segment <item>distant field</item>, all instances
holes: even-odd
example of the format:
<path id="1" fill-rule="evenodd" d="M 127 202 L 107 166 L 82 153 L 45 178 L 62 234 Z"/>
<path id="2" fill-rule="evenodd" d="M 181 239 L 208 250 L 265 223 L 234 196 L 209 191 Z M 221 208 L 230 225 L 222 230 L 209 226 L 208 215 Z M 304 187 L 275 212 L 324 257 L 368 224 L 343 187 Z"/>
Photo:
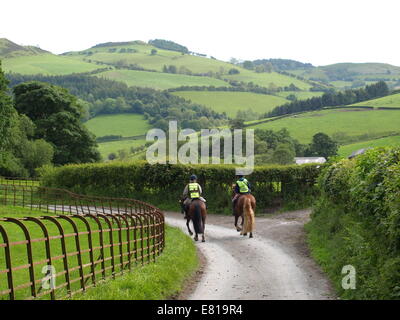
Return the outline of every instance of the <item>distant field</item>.
<path id="1" fill-rule="evenodd" d="M 151 72 L 131 70 L 114 70 L 96 74 L 99 77 L 104 77 L 112 80 L 121 81 L 130 86 L 146 87 L 163 90 L 165 89 L 174 88 L 186 85 L 189 86 L 230 86 L 227 82 L 215 78 L 195 76 L 191 76 L 179 74 L 175 74 L 155 72 Z"/>
<path id="2" fill-rule="evenodd" d="M 116 153 L 117 154 L 119 150 L 129 150 L 129 148 L 134 147 L 138 147 L 145 144 L 147 140 L 143 139 L 138 139 L 140 140 L 128 140 L 116 141 L 100 143 L 98 145 L 98 150 L 105 161 L 108 157 L 108 155 L 112 153 Z"/>
<path id="3" fill-rule="evenodd" d="M 336 133 L 345 133 L 349 136 L 356 136 L 365 134 L 376 135 L 380 134 L 384 135 L 390 132 L 396 132 L 400 131 L 400 111 L 394 110 L 374 110 L 352 109 L 339 109 L 310 112 L 281 119 L 249 127 L 254 128 L 278 130 L 282 128 L 287 128 L 294 138 L 298 139 L 302 143 L 309 143 L 313 135 L 319 132 L 323 132 L 329 135 Z"/>
<path id="4" fill-rule="evenodd" d="M 25 74 L 36 74 L 59 75 L 92 71 L 100 67 L 99 66 L 82 61 L 61 56 L 49 54 L 44 54 L 40 55 L 23 56 L 5 59 L 2 60 L 2 67 L 5 72 L 11 72 Z"/>
<path id="5" fill-rule="evenodd" d="M 322 96 L 324 93 L 325 92 L 320 92 L 302 91 L 281 91 L 283 92 L 278 92 L 277 95 L 283 98 L 285 98 L 290 95 L 295 95 L 299 101 L 300 100 L 309 99 L 309 98 Z"/>
<path id="6" fill-rule="evenodd" d="M 395 94 L 376 99 L 366 101 L 351 105 L 352 106 L 365 106 L 384 107 L 400 107 L 400 93 L 396 94 Z"/>
<path id="7" fill-rule="evenodd" d="M 240 73 L 233 75 L 224 75 L 223 77 L 230 80 L 235 80 L 245 82 L 252 82 L 261 86 L 268 88 L 271 83 L 277 86 L 281 87 L 288 86 L 292 83 L 297 87 L 303 90 L 309 90 L 311 87 L 311 85 L 295 78 L 280 74 L 275 72 L 267 73 L 258 73 L 244 69 L 240 69 Z"/>
<path id="8" fill-rule="evenodd" d="M 348 157 L 351 153 L 355 151 L 363 148 L 374 147 L 395 146 L 400 146 L 400 136 L 391 136 L 389 137 L 371 140 L 366 141 L 347 145 L 341 146 L 339 149 L 339 155 L 343 157 Z"/>
<path id="9" fill-rule="evenodd" d="M 85 124 L 88 129 L 98 137 L 109 135 L 120 135 L 123 137 L 128 137 L 141 135 L 145 135 L 150 126 L 147 122 L 142 115 L 134 114 L 118 114 L 116 115 L 108 115 L 98 116 L 86 122 Z"/>
<path id="10" fill-rule="evenodd" d="M 224 112 L 231 117 L 235 117 L 239 110 L 245 111 L 249 109 L 260 114 L 270 111 L 277 106 L 289 102 L 285 99 L 277 96 L 259 94 L 247 92 L 232 92 L 210 91 L 181 91 L 179 92 L 172 93 L 195 103 L 202 104 L 220 113 Z"/>

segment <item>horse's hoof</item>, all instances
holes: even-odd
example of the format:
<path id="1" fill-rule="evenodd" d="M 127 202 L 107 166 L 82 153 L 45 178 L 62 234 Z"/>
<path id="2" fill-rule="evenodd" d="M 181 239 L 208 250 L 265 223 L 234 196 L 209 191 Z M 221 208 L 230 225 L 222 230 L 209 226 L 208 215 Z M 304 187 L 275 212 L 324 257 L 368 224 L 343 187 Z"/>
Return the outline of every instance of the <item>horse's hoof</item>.
<path id="1" fill-rule="evenodd" d="M 244 233 L 243 236 L 247 236 L 247 233 Z"/>
<path id="2" fill-rule="evenodd" d="M 193 234 L 193 232 L 189 232 L 190 236 L 194 235 Z"/>
<path id="3" fill-rule="evenodd" d="M 249 238 L 253 238 L 253 235 L 251 234 L 250 233 Z"/>
<path id="4" fill-rule="evenodd" d="M 243 230 L 240 228 L 236 228 L 237 232 L 239 232 Z"/>
<path id="5" fill-rule="evenodd" d="M 202 239 L 202 242 L 205 242 L 205 239 Z"/>

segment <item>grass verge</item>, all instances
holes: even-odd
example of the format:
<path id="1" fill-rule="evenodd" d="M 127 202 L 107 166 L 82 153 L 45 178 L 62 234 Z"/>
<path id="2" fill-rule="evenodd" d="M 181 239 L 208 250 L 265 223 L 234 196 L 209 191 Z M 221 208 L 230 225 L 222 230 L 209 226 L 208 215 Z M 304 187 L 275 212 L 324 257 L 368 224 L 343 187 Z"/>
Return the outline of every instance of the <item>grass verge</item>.
<path id="1" fill-rule="evenodd" d="M 72 298 L 82 300 L 159 300 L 166 299 L 181 291 L 184 285 L 184 281 L 193 274 L 197 268 L 199 263 L 195 247 L 193 241 L 177 228 L 166 226 L 166 246 L 162 255 L 158 258 L 156 263 L 143 266 L 126 275 L 118 277 L 117 279 L 104 282 L 95 287 L 90 289 L 83 294 L 77 294 Z"/>

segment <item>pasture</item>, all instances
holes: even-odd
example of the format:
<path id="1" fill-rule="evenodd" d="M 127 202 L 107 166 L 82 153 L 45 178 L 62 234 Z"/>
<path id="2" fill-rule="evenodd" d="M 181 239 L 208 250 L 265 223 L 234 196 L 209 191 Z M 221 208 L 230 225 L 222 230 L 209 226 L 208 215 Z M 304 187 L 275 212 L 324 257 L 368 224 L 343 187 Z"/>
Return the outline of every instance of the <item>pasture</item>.
<path id="1" fill-rule="evenodd" d="M 352 106 L 364 106 L 383 107 L 387 108 L 390 107 L 395 107 L 400 108 L 400 93 L 398 93 L 375 99 L 361 102 L 351 105 Z"/>
<path id="2" fill-rule="evenodd" d="M 277 92 L 276 95 L 286 99 L 289 95 L 294 95 L 299 100 L 303 100 L 308 99 L 314 97 L 319 97 L 323 95 L 324 93 L 325 92 L 309 91 L 280 91 L 282 92 Z"/>
<path id="3" fill-rule="evenodd" d="M 400 111 L 396 110 L 371 110 L 351 108 L 345 108 L 341 109 L 337 109 L 309 112 L 284 118 L 269 122 L 251 126 L 248 128 L 278 130 L 283 128 L 287 128 L 293 137 L 297 139 L 302 143 L 309 143 L 313 135 L 319 132 L 323 132 L 329 135 L 337 133 L 343 133 L 351 137 L 359 136 L 363 135 L 372 137 L 383 136 L 399 131 Z"/>
<path id="4" fill-rule="evenodd" d="M 269 111 L 278 106 L 289 101 L 283 98 L 271 95 L 258 94 L 249 92 L 234 92 L 212 91 L 181 91 L 172 93 L 192 102 L 204 105 L 219 113 L 225 112 L 230 117 L 235 117 L 238 111 L 246 111 L 250 109 L 252 111 L 261 114 Z"/>
<path id="5" fill-rule="evenodd" d="M 89 121 L 85 122 L 85 126 L 94 134 L 98 137 L 106 136 L 111 135 L 119 135 L 123 137 L 129 137 L 136 136 L 145 135 L 150 128 L 150 126 L 144 118 L 143 115 L 135 114 L 117 114 L 113 115 L 101 115 L 91 119 Z"/>
<path id="6" fill-rule="evenodd" d="M 98 77 L 103 77 L 107 79 L 119 81 L 126 83 L 129 86 L 145 87 L 162 90 L 183 86 L 223 86 L 225 87 L 230 85 L 224 81 L 214 78 L 208 77 L 192 76 L 180 74 L 175 74 L 156 72 L 151 72 L 131 70 L 112 70 L 101 73 L 95 75 Z"/>
<path id="7" fill-rule="evenodd" d="M 348 157 L 351 153 L 355 151 L 363 148 L 367 148 L 372 147 L 370 148 L 379 147 L 395 147 L 400 146 L 400 136 L 390 136 L 388 137 L 382 138 L 365 141 L 349 144 L 347 145 L 340 146 L 338 153 L 341 157 Z"/>
<path id="8" fill-rule="evenodd" d="M 62 75 L 76 73 L 88 72 L 100 68 L 97 65 L 74 59 L 71 59 L 67 57 L 50 54 L 40 54 L 42 55 L 21 56 L 13 58 L 3 59 L 2 62 L 2 67 L 5 72 L 11 72 L 25 74 L 33 74 L 56 75 Z"/>
<path id="9" fill-rule="evenodd" d="M 103 159 L 107 159 L 108 155 L 112 153 L 116 153 L 117 154 L 119 150 L 124 150 L 129 151 L 129 149 L 133 147 L 135 148 L 143 145 L 147 142 L 146 141 L 145 139 L 139 139 L 135 140 L 122 140 L 106 142 L 98 143 L 98 149 Z"/>

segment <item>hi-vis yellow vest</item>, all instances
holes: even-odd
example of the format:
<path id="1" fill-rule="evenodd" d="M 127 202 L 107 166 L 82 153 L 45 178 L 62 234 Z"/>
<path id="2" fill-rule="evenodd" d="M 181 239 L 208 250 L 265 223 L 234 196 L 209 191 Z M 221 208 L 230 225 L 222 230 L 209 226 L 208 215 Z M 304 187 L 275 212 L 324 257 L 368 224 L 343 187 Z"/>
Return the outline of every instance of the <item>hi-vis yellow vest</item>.
<path id="1" fill-rule="evenodd" d="M 239 192 L 241 193 L 245 193 L 249 192 L 248 181 L 245 179 L 244 179 L 241 181 L 239 180 L 236 182 L 239 187 Z"/>
<path id="2" fill-rule="evenodd" d="M 198 183 L 189 183 L 188 188 L 189 198 L 193 199 L 195 198 L 199 198 L 200 196 L 200 188 Z"/>

